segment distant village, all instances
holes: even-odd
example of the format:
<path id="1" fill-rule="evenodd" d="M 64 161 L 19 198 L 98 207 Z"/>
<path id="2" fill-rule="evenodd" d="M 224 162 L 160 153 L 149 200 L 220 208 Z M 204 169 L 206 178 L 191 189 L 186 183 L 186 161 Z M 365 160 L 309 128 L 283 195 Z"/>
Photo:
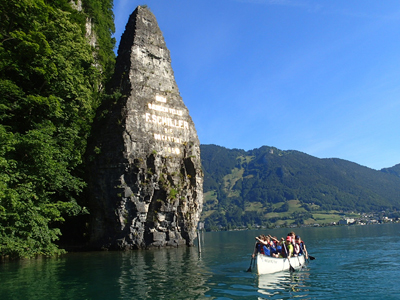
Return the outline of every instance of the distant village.
<path id="1" fill-rule="evenodd" d="M 325 223 L 323 224 L 316 223 L 311 225 L 302 225 L 299 227 L 308 227 L 315 226 L 313 227 L 327 226 L 350 225 L 371 225 L 375 224 L 396 223 L 400 223 L 400 218 L 393 218 L 386 216 L 384 211 L 379 213 L 362 213 L 358 214 L 353 212 L 352 214 L 360 216 L 354 217 L 356 216 L 348 217 L 344 217 L 337 222 L 332 222 L 328 224 Z M 293 225 L 287 227 L 298 227 L 300 226 L 294 225 Z"/>
<path id="2" fill-rule="evenodd" d="M 377 224 L 396 223 L 400 223 L 400 217 L 391 217 L 385 216 L 386 212 L 383 211 L 378 213 L 360 213 L 352 212 L 348 213 L 342 217 L 342 219 L 337 222 L 325 223 L 303 224 L 277 225 L 267 226 L 263 225 L 243 226 L 236 226 L 232 228 L 228 229 L 223 227 L 224 226 L 218 225 L 217 231 L 224 230 L 233 231 L 237 231 L 253 229 L 280 228 L 288 228 L 311 227 L 341 226 L 360 225 L 372 225 Z M 198 229 L 202 231 L 206 231 L 205 224 L 204 222 L 198 222 Z"/>
<path id="3" fill-rule="evenodd" d="M 364 213 L 359 215 L 361 216 L 357 218 L 344 218 L 339 221 L 340 222 L 334 222 L 330 224 L 332 225 L 368 225 L 373 224 L 394 223 L 399 223 L 400 219 L 398 218 L 390 218 L 381 214 L 368 213 Z"/>

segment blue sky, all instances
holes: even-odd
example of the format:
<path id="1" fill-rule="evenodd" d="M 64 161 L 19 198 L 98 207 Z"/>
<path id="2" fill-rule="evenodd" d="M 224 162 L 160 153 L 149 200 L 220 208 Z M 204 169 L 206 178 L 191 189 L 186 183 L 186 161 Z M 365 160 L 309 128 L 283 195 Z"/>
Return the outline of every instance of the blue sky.
<path id="1" fill-rule="evenodd" d="M 124 0 L 114 0 L 114 9 L 116 29 L 115 37 L 118 43 L 130 15 L 138 5 L 146 4 L 156 17 L 170 53 L 176 80 L 182 97 L 195 124 L 201 143 L 248 150 L 266 145 L 276 147 L 282 150 L 297 150 L 321 158 L 342 158 L 377 170 L 400 164 L 400 2 L 393 0 L 378 1 L 364 0 L 337 0 L 333 1 L 309 0 L 151 0 L 144 1 Z"/>

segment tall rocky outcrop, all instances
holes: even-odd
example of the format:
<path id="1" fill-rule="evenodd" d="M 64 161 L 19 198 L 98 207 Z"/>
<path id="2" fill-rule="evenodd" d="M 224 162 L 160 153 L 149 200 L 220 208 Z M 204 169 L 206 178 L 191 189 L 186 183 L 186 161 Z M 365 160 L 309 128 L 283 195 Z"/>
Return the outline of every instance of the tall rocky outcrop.
<path id="1" fill-rule="evenodd" d="M 115 249 L 138 249 L 142 248 L 187 245 L 192 245 L 203 202 L 203 174 L 201 168 L 199 140 L 192 120 L 179 92 L 171 65 L 170 55 L 155 17 L 147 8 L 139 6 L 131 15 L 120 43 L 112 88 L 115 97 L 104 103 L 100 109 L 89 146 L 88 162 L 88 184 L 89 206 L 91 213 L 91 246 Z"/>

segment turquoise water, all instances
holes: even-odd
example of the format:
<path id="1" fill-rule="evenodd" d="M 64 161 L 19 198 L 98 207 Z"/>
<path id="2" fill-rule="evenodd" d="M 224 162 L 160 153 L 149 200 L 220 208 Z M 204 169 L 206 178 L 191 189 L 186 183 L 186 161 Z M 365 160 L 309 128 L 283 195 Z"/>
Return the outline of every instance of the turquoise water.
<path id="1" fill-rule="evenodd" d="M 263 231 L 245 231 L 205 233 L 201 236 L 202 250 L 200 254 L 197 247 L 126 252 L 71 253 L 59 258 L 51 259 L 40 259 L 0 264 L 0 299 L 182 299 L 340 299 L 400 299 L 400 262 L 398 254 L 400 247 L 400 224 L 317 228 L 303 228 L 295 230 L 305 241 L 310 254 L 316 258 L 300 271 L 294 273 L 286 272 L 259 276 L 252 272 L 246 272 L 250 265 L 255 236 L 261 233 L 283 236 L 290 230 L 286 229 Z"/>

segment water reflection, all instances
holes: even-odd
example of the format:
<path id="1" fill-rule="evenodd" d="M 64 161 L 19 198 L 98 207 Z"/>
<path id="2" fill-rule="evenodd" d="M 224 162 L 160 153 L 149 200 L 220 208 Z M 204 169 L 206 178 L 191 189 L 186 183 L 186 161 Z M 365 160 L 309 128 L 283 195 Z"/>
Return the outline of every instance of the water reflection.
<path id="1" fill-rule="evenodd" d="M 1 299 L 67 299 L 69 292 L 77 297 L 80 293 L 76 291 L 82 286 L 79 283 L 75 285 L 75 278 L 71 277 L 66 277 L 62 281 L 60 276 L 67 268 L 65 258 L 55 258 L 51 259 L 41 258 L 37 259 L 14 261 L 0 265 L 0 291 Z"/>
<path id="2" fill-rule="evenodd" d="M 254 243 L 254 237 L 259 233 L 248 231 L 207 233 L 202 240 L 202 252 L 200 257 L 197 247 L 141 251 L 121 252 L 72 253 L 58 258 L 30 260 L 0 264 L 0 299 L 28 299 L 32 300 L 55 299 L 211 299 L 219 300 L 264 299 L 400 299 L 399 287 L 400 283 L 400 262 L 396 259 L 400 243 L 399 223 L 366 228 L 362 226 L 354 228 L 302 228 L 297 231 L 307 238 L 307 248 L 316 259 L 293 274 L 287 271 L 273 274 L 257 276 L 254 272 L 247 272 Z M 385 245 L 384 256 L 381 248 L 375 245 Z M 275 235 L 285 234 L 286 230 L 278 233 L 271 232 Z"/>
<path id="3" fill-rule="evenodd" d="M 206 280 L 210 276 L 200 260 L 196 248 L 184 248 L 149 251 L 142 252 L 137 251 L 122 253 L 121 274 L 118 281 L 120 289 L 121 299 L 194 299 L 206 293 L 208 289 L 205 285 Z"/>
<path id="4" fill-rule="evenodd" d="M 263 295 L 257 298 L 259 299 L 281 299 L 304 298 L 308 298 L 308 293 L 309 289 L 307 285 L 307 282 L 309 279 L 310 274 L 308 269 L 304 268 L 300 271 L 297 271 L 292 273 L 287 271 L 272 274 L 258 275 L 258 292 Z"/>
<path id="5" fill-rule="evenodd" d="M 30 260 L 0 264 L 0 299 L 30 299 L 34 300 L 45 299 L 196 299 L 203 295 L 209 290 L 205 283 L 210 276 L 195 248 L 181 247 L 183 248 L 149 250 L 149 251 L 79 253 L 72 253 L 59 258 Z"/>

